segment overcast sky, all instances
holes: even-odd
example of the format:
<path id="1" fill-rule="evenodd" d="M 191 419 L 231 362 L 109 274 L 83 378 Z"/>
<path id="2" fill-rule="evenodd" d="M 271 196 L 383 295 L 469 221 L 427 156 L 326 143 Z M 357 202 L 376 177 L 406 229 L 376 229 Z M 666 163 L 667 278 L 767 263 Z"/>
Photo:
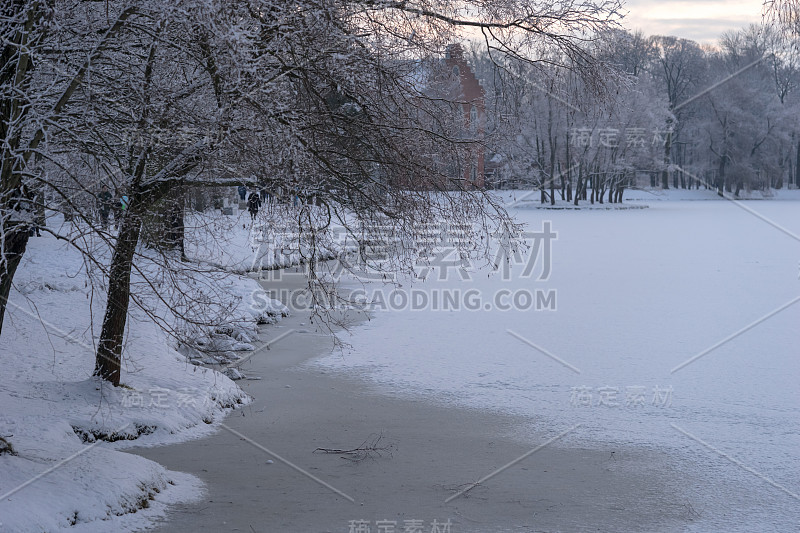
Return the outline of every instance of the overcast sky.
<path id="1" fill-rule="evenodd" d="M 622 24 L 631 30 L 641 29 L 646 35 L 673 35 L 705 43 L 712 43 L 726 30 L 736 29 L 761 21 L 762 0 L 703 0 L 695 1 L 673 0 L 627 0 L 626 7 L 629 12 Z"/>

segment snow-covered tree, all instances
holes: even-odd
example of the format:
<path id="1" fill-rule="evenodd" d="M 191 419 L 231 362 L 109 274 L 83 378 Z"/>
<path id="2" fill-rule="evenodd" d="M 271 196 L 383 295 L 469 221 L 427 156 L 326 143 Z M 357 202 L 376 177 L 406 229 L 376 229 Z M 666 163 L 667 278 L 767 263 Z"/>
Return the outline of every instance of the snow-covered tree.
<path id="1" fill-rule="evenodd" d="M 156 255 L 140 246 L 143 228 L 160 220 L 156 213 L 171 213 L 165 219 L 179 220 L 180 190 L 239 184 L 246 175 L 248 183 L 320 208 L 301 210 L 295 221 L 299 230 L 319 234 L 336 218 L 353 234 L 370 226 L 411 232 L 422 223 L 446 217 L 484 226 L 511 224 L 502 209 L 479 190 L 468 190 L 453 181 L 438 160 L 456 160 L 474 143 L 442 113 L 442 101 L 453 97 L 435 85 L 449 83 L 440 58 L 446 45 L 482 30 L 490 52 L 530 62 L 544 45 L 558 51 L 588 80 L 595 80 L 596 64 L 576 34 L 600 32 L 617 18 L 618 2 L 603 0 L 553 4 L 505 0 L 499 3 L 448 1 L 438 3 L 313 0 L 205 0 L 102 2 L 16 0 L 3 10 L 2 102 L 3 124 L 1 305 L 4 312 L 14 272 L 24 251 L 37 201 L 67 214 L 74 223 L 57 235 L 80 247 L 107 287 L 106 310 L 98 343 L 96 374 L 118 385 L 124 333 L 130 301 L 148 310 L 148 304 L 139 291 L 131 292 L 132 274 L 174 312 L 201 321 L 203 317 L 186 312 L 187 299 L 180 306 L 163 296 L 163 284 L 154 284 L 147 260 L 168 272 L 181 271 L 180 256 L 163 247 Z M 97 205 L 106 197 L 105 184 L 119 209 L 117 228 L 110 229 L 96 219 Z M 314 246 L 307 260 L 312 266 L 319 257 Z M 392 268 L 409 267 L 401 258 Z M 312 282 L 322 279 L 312 271 Z"/>

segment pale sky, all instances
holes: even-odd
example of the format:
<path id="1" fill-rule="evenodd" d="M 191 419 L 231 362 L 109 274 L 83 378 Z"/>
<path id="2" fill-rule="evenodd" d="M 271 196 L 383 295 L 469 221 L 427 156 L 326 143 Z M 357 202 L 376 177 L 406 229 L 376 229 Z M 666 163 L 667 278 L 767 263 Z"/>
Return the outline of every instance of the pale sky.
<path id="1" fill-rule="evenodd" d="M 714 43 L 721 33 L 727 30 L 735 30 L 760 21 L 763 8 L 762 0 L 704 0 L 696 1 L 674 0 L 626 0 L 626 8 L 628 12 L 622 24 L 629 30 L 641 29 L 646 35 L 673 35 L 694 40 L 703 43 Z"/>

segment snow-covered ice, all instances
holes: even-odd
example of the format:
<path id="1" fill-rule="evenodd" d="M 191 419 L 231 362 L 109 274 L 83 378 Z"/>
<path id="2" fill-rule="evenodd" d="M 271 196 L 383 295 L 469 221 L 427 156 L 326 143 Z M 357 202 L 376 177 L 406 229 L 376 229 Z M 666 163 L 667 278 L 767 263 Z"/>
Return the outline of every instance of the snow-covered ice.
<path id="1" fill-rule="evenodd" d="M 487 269 L 473 269 L 470 281 L 461 281 L 458 270 L 452 268 L 441 282 L 437 270 L 401 290 L 427 292 L 430 299 L 417 310 L 390 305 L 348 339 L 353 349 L 312 364 L 360 375 L 388 394 L 428 398 L 433 401 L 530 416 L 530 428 L 520 428 L 521 436 L 560 432 L 581 424 L 567 435 L 563 445 L 603 446 L 630 445 L 667 450 L 686 471 L 685 501 L 694 519 L 690 531 L 792 530 L 800 523 L 800 391 L 798 387 L 797 326 L 800 313 L 798 270 L 800 242 L 786 233 L 800 235 L 800 203 L 790 201 L 728 202 L 711 194 L 675 194 L 708 201 L 677 201 L 668 194 L 628 193 L 649 205 L 649 209 L 612 211 L 548 211 L 517 208 L 514 215 L 531 230 L 540 231 L 547 220 L 558 237 L 552 244 L 552 272 L 542 281 L 543 253 L 538 254 L 531 277 L 521 275 L 531 256 L 513 266 L 511 280 Z M 523 291 L 539 291 L 544 297 L 538 310 L 497 310 L 495 297 Z M 444 293 L 462 295 L 471 290 L 470 310 L 441 310 Z M 691 362 L 687 361 L 791 302 L 796 302 Z M 796 191 L 782 191 L 787 199 L 797 199 Z M 555 310 L 546 304 L 555 290 Z M 440 310 L 432 310 L 436 292 Z M 508 194 L 509 201 L 522 194 Z"/>

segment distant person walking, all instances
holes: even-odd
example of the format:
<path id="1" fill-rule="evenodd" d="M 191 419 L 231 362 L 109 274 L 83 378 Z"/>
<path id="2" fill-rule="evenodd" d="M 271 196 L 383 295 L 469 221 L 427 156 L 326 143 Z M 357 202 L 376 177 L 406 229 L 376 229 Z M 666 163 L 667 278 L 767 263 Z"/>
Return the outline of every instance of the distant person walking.
<path id="1" fill-rule="evenodd" d="M 103 184 L 97 198 L 97 205 L 101 226 L 105 229 L 108 225 L 109 217 L 112 205 L 112 196 L 107 185 Z"/>
<path id="2" fill-rule="evenodd" d="M 248 210 L 251 216 L 251 219 L 254 220 L 261 206 L 261 200 L 260 196 L 256 190 L 250 193 L 248 200 Z"/>
<path id="3" fill-rule="evenodd" d="M 241 201 L 245 201 L 247 196 L 247 187 L 243 184 L 238 186 L 237 190 Z"/>

